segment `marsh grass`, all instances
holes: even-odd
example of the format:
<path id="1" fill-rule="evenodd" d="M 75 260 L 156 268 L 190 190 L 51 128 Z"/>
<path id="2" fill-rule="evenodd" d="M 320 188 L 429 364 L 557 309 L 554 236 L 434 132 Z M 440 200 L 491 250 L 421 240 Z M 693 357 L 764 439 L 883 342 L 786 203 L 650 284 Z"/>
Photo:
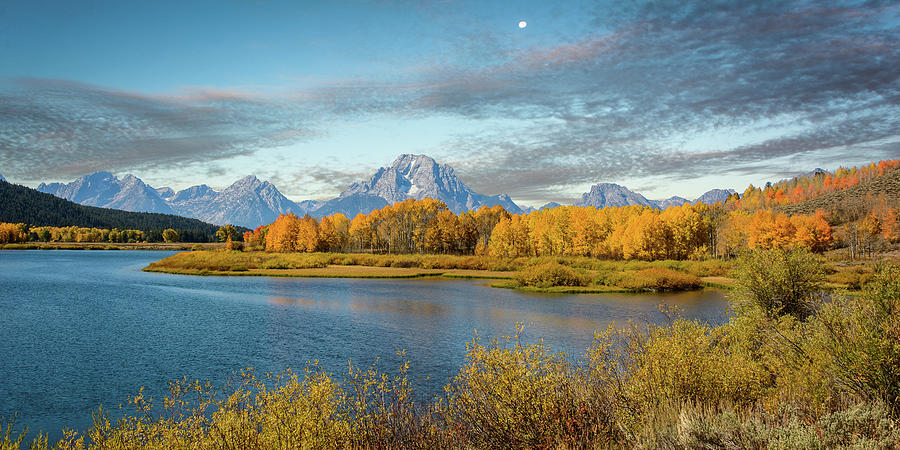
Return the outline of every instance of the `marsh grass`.
<path id="1" fill-rule="evenodd" d="M 897 448 L 900 444 L 900 400 L 897 396 L 897 350 L 883 347 L 894 339 L 900 270 L 895 269 L 868 288 L 862 301 L 845 300 L 835 304 L 835 310 L 802 322 L 787 316 L 777 321 L 761 313 L 738 316 L 719 328 L 674 317 L 668 325 L 615 324 L 595 334 L 593 343 L 580 357 L 553 350 L 547 343 L 526 340 L 523 325 L 517 324 L 514 335 L 486 341 L 477 336 L 468 343 L 464 366 L 446 384 L 442 394 L 429 401 L 416 402 L 409 381 L 410 368 L 401 351 L 401 364 L 391 375 L 370 367 L 348 366 L 342 375 L 330 373 L 311 362 L 302 372 L 258 375 L 248 368 L 219 390 L 207 383 L 185 380 L 174 382 L 161 402 L 145 396 L 142 391 L 128 401 L 132 411 L 115 421 L 102 408 L 95 413 L 93 426 L 82 434 L 67 431 L 56 447 L 66 449 L 101 448 L 564 448 Z M 24 435 L 7 425 L 0 449 L 16 448 L 25 443 Z M 849 384 L 861 368 L 867 371 L 856 387 Z M 37 436 L 33 448 L 47 448 L 46 438 Z"/>
<path id="2" fill-rule="evenodd" d="M 517 279 L 517 283 L 497 283 L 496 287 L 517 288 L 528 291 L 562 293 L 589 293 L 691 290 L 704 286 L 699 277 L 718 277 L 726 284 L 733 264 L 725 261 L 613 261 L 584 257 L 530 257 L 508 258 L 484 256 L 440 255 L 391 255 L 328 253 L 283 253 L 220 251 L 195 251 L 177 254 L 151 264 L 143 270 L 149 271 L 193 275 L 229 275 L 307 277 L 410 278 L 437 276 L 452 278 Z"/>
<path id="3" fill-rule="evenodd" d="M 527 341 L 520 323 L 512 336 L 484 341 L 477 336 L 466 345 L 465 363 L 433 400 L 416 403 L 409 380 L 409 365 L 401 351 L 401 366 L 391 374 L 349 365 L 342 375 L 328 372 L 311 362 L 299 375 L 289 371 L 261 376 L 247 369 L 219 390 L 207 383 L 183 380 L 171 384 L 168 396 L 157 402 L 140 392 L 128 402 L 133 411 L 114 421 L 104 409 L 96 410 L 92 427 L 81 434 L 66 430 L 56 448 L 200 448 L 727 448 L 900 448 L 900 283 L 900 265 L 880 265 L 858 296 L 834 298 L 812 311 L 793 308 L 766 309 L 768 295 L 780 298 L 779 279 L 772 279 L 773 288 L 746 285 L 758 264 L 740 265 L 737 301 L 752 295 L 758 307 L 739 308 L 729 322 L 717 327 L 672 316 L 666 325 L 614 324 L 595 334 L 592 345 L 580 356 L 555 351 L 542 341 Z M 782 255 L 761 252 L 746 261 L 768 264 L 773 274 L 783 273 L 795 263 Z M 28 439 L 10 423 L 0 432 L 0 450 L 19 448 Z M 47 439 L 41 434 L 30 443 L 33 448 L 47 449 Z M 640 267 L 635 271 L 674 270 L 663 267 Z"/>

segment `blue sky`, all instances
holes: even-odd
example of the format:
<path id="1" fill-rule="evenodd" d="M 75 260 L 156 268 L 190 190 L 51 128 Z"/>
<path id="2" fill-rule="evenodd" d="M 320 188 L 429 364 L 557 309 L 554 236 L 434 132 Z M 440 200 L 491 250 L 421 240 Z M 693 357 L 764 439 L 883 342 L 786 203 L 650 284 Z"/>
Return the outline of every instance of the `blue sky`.
<path id="1" fill-rule="evenodd" d="M 134 174 L 153 185 L 180 188 L 202 183 L 220 188 L 249 173 L 271 181 L 293 200 L 330 198 L 402 153 L 423 153 L 454 166 L 462 181 L 484 194 L 509 193 L 518 204 L 538 205 L 548 201 L 571 202 L 597 182 L 617 182 L 656 199 L 676 195 L 692 198 L 713 187 L 741 188 L 820 167 L 828 169 L 900 156 L 900 2 L 747 2 L 741 1 L 565 2 L 352 1 L 310 2 L 257 0 L 193 2 L 7 1 L 0 6 L 0 173 L 16 183 L 67 180 L 99 170 Z"/>

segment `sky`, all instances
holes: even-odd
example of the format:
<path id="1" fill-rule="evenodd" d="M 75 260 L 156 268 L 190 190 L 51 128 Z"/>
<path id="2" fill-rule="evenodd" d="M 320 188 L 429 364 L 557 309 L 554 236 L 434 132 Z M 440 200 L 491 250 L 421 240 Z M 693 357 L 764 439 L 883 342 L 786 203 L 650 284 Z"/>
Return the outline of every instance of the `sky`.
<path id="1" fill-rule="evenodd" d="M 68 181 L 99 170 L 134 174 L 153 186 L 180 189 L 203 183 L 219 189 L 250 173 L 271 181 L 291 200 L 329 199 L 404 153 L 425 154 L 454 167 L 460 179 L 478 193 L 508 194 L 520 205 L 537 206 L 550 201 L 570 204 L 597 182 L 614 182 L 656 199 L 677 195 L 692 199 L 711 188 L 745 188 L 820 168 L 829 169 L 900 157 L 900 2 L 896 1 L 595 1 L 304 1 L 237 0 L 153 2 L 3 0 L 0 13 L 0 173 L 13 182 L 34 186 L 45 181 Z"/>

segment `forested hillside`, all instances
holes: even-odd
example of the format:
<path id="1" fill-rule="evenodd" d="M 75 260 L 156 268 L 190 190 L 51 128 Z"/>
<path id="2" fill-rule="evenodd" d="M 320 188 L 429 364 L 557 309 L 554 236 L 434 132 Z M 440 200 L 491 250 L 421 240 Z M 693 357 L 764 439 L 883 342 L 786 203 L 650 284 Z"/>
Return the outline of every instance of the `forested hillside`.
<path id="1" fill-rule="evenodd" d="M 830 213 L 835 222 L 842 222 L 855 220 L 867 214 L 872 209 L 873 204 L 883 200 L 888 206 L 896 208 L 900 205 L 900 170 L 892 170 L 884 175 L 845 189 L 831 192 L 801 202 L 779 206 L 779 210 L 789 214 L 809 214 L 817 210 L 823 210 Z"/>
<path id="2" fill-rule="evenodd" d="M 847 169 L 841 168 L 833 174 L 821 171 L 757 188 L 749 186 L 743 196 L 732 195 L 722 204 L 689 203 L 664 209 L 635 205 L 617 207 L 561 206 L 520 214 L 512 214 L 498 206 L 455 214 L 444 203 L 434 199 L 406 200 L 350 219 L 339 213 L 320 219 L 282 215 L 274 223 L 245 234 L 246 247 L 278 252 L 347 252 L 472 254 L 505 257 L 551 256 L 588 256 L 609 259 L 701 259 L 709 257 L 730 257 L 748 249 L 785 249 L 804 247 L 819 253 L 835 248 L 850 248 L 851 257 L 889 250 L 900 238 L 897 210 L 900 187 L 900 159 Z"/>
<path id="3" fill-rule="evenodd" d="M 80 205 L 48 194 L 41 193 L 31 188 L 0 181 L 0 222 L 23 223 L 33 226 L 43 226 L 66 227 L 71 226 L 125 230 L 130 229 L 144 231 L 151 241 L 156 234 L 160 236 L 163 230 L 169 228 L 175 229 L 183 242 L 209 242 L 214 240 L 218 227 L 198 220 L 178 216 L 152 213 L 139 213 Z"/>

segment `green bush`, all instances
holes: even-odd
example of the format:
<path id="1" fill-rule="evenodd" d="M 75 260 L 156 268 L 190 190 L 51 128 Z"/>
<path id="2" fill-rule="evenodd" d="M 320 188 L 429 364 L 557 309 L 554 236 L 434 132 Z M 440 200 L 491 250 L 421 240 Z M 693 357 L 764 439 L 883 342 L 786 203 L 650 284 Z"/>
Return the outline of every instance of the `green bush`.
<path id="1" fill-rule="evenodd" d="M 891 265 L 878 268 L 871 282 L 866 285 L 862 295 L 855 297 L 839 298 L 828 304 L 816 318 L 816 333 L 809 352 L 823 352 L 830 357 L 829 373 L 845 388 L 864 398 L 884 402 L 896 415 L 900 415 L 900 265 Z"/>
<path id="2" fill-rule="evenodd" d="M 521 285 L 526 286 L 542 288 L 546 288 L 556 286 L 583 286 L 587 284 L 585 280 L 580 276 L 571 268 L 555 262 L 548 262 L 527 267 L 521 270 L 517 275 L 516 279 Z"/>
<path id="3" fill-rule="evenodd" d="M 732 294 L 732 298 L 739 310 L 750 308 L 760 308 L 770 317 L 789 314 L 802 320 L 814 313 L 818 306 L 824 278 L 824 260 L 805 249 L 786 250 L 759 250 L 743 254 L 737 264 L 735 290 Z"/>
<path id="4" fill-rule="evenodd" d="M 656 267 L 625 272 L 616 282 L 616 285 L 627 289 L 640 290 L 674 291 L 696 289 L 702 287 L 702 282 L 698 277 L 689 274 L 677 272 L 670 269 Z"/>
<path id="5" fill-rule="evenodd" d="M 847 285 L 851 289 L 860 289 L 873 278 L 874 274 L 870 268 L 863 266 L 859 266 L 845 270 L 838 270 L 827 275 L 827 281 L 832 283 L 843 284 Z"/>

